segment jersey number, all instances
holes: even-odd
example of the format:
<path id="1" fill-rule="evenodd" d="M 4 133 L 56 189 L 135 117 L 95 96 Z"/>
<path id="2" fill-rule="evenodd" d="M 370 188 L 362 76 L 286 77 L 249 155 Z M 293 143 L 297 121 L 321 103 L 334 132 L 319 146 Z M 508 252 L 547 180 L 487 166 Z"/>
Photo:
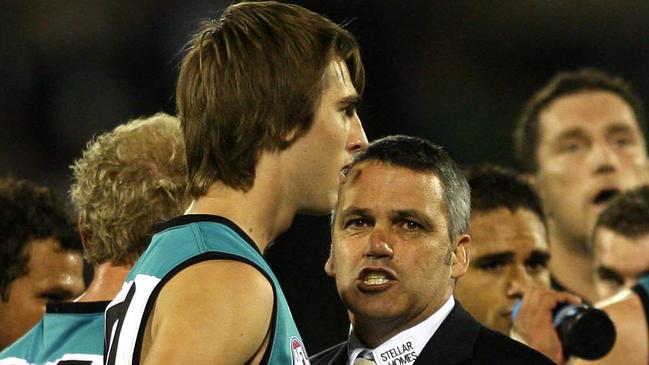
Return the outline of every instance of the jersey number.
<path id="1" fill-rule="evenodd" d="M 115 365 L 116 353 L 119 342 L 119 338 L 126 314 L 129 306 L 134 296 L 136 289 L 135 281 L 134 281 L 125 298 L 125 300 L 107 309 L 106 314 L 106 328 L 104 353 L 106 357 L 105 365 Z M 115 334 L 114 338 L 110 338 L 114 332 Z M 116 324 L 117 328 L 115 330 L 114 328 Z"/>

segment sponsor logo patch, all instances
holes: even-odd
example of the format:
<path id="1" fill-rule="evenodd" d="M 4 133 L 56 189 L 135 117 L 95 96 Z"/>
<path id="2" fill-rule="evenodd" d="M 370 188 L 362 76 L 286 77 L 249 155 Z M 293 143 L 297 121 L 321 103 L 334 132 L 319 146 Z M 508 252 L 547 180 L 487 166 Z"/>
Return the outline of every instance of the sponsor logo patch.
<path id="1" fill-rule="evenodd" d="M 310 365 L 307 354 L 300 340 L 296 337 L 291 337 L 291 343 L 292 365 Z"/>
<path id="2" fill-rule="evenodd" d="M 405 365 L 414 363 L 418 356 L 416 351 L 414 350 L 412 342 L 409 340 L 398 344 L 380 353 L 378 358 L 377 363 L 381 365 Z"/>

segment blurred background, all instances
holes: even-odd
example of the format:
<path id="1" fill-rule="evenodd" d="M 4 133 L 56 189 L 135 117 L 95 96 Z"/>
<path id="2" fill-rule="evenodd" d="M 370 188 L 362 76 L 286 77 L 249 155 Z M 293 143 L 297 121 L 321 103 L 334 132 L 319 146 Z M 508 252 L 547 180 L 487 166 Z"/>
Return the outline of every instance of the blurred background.
<path id="1" fill-rule="evenodd" d="M 342 23 L 346 22 L 361 44 L 367 76 L 367 86 L 359 113 L 370 139 L 396 133 L 422 136 L 446 147 L 461 165 L 490 161 L 513 167 L 511 133 L 523 102 L 557 71 L 594 65 L 629 80 L 643 100 L 649 99 L 649 2 L 624 0 L 536 0 L 463 1 L 361 0 L 293 1 Z M 216 17 L 230 1 L 180 0 L 134 1 L 41 0 L 0 0 L 0 175 L 26 178 L 55 188 L 66 195 L 70 180 L 69 166 L 92 136 L 135 117 L 163 111 L 173 114 L 175 81 L 181 48 L 201 19 Z M 345 310 L 338 300 L 332 280 L 326 277 L 322 268 L 330 245 L 327 218 L 298 217 L 292 229 L 278 239 L 267 256 L 279 275 L 310 355 L 343 340 L 349 330 Z"/>

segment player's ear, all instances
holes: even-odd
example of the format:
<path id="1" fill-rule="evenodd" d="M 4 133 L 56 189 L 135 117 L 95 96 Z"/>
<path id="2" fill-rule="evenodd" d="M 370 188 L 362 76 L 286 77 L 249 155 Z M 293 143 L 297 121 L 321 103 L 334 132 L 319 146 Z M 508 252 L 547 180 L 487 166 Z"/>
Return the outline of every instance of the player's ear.
<path id="1" fill-rule="evenodd" d="M 330 244 L 330 248 L 329 255 L 324 267 L 325 271 L 329 276 L 334 277 L 335 277 L 335 265 L 334 265 L 332 256 L 333 254 L 333 244 Z"/>
<path id="2" fill-rule="evenodd" d="M 470 260 L 470 252 L 471 238 L 468 234 L 463 234 L 458 237 L 450 256 L 451 272 L 451 278 L 458 279 L 463 276 L 466 272 L 469 266 Z"/>
<path id="3" fill-rule="evenodd" d="M 301 137 L 306 133 L 306 129 L 305 128 L 300 126 L 297 126 L 290 130 L 290 131 L 286 132 L 282 138 L 283 142 L 284 142 L 290 145 L 292 143 Z"/>
<path id="4" fill-rule="evenodd" d="M 77 226 L 80 237 L 80 238 L 84 251 L 87 251 L 90 244 L 91 237 L 92 235 L 90 231 L 86 227 L 85 222 L 82 217 L 79 217 L 78 221 L 77 222 Z"/>

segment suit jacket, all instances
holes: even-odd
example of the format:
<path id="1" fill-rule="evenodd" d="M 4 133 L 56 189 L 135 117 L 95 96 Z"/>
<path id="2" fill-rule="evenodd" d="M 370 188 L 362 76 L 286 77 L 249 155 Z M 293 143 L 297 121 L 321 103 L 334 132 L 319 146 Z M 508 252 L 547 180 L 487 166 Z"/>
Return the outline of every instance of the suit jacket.
<path id="1" fill-rule="evenodd" d="M 510 338 L 483 326 L 474 318 L 456 301 L 455 306 L 426 345 L 415 361 L 413 365 L 449 365 L 488 364 L 492 365 L 507 364 L 535 365 L 554 364 L 548 358 L 536 351 Z M 347 361 L 347 341 L 318 353 L 310 358 L 311 365 L 345 365 Z"/>

